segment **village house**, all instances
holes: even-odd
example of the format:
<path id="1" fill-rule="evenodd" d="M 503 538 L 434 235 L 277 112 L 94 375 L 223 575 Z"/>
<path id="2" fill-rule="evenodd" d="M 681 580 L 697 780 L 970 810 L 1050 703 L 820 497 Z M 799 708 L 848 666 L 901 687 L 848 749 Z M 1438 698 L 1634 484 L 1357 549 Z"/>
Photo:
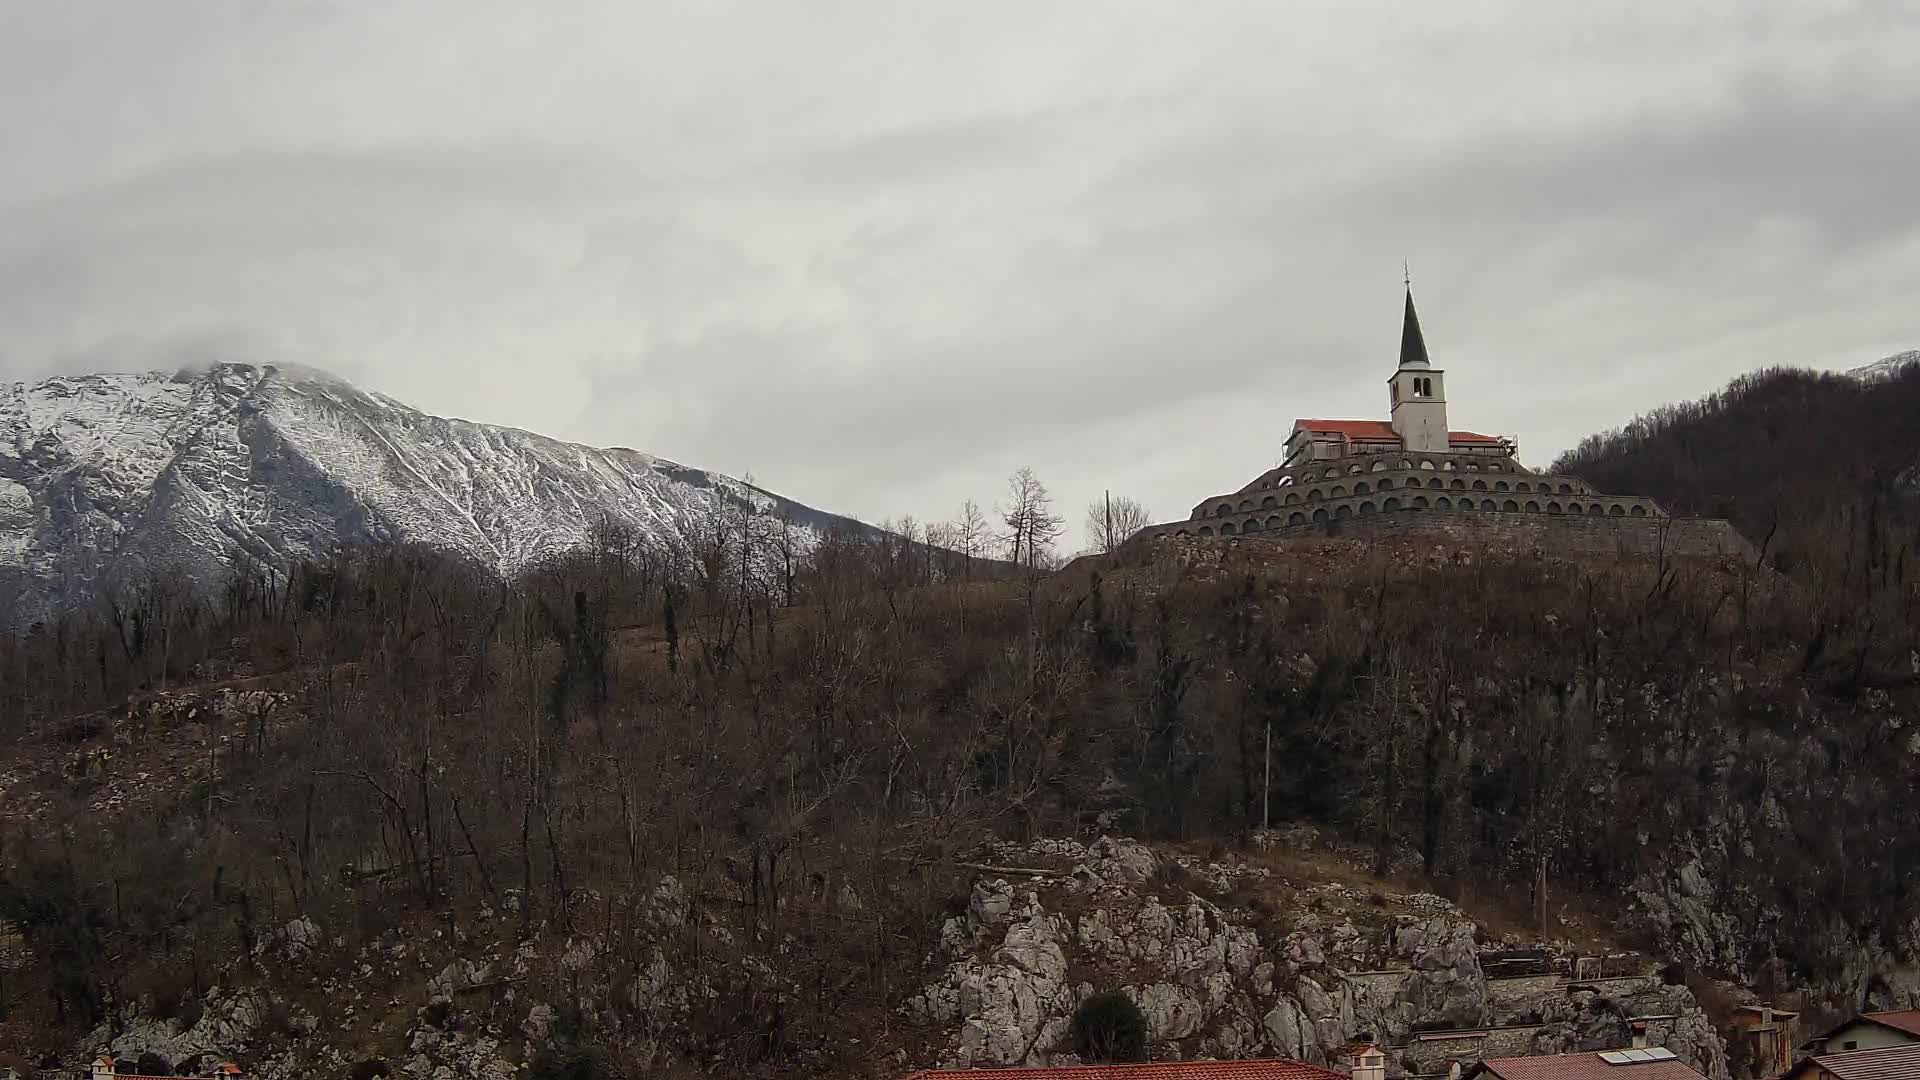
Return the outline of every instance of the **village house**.
<path id="1" fill-rule="evenodd" d="M 1493 1058 L 1482 1061 L 1463 1073 L 1462 1080 L 1647 1080 L 1707 1080 L 1702 1075 L 1682 1062 L 1670 1051 L 1656 1046 L 1612 1051 L 1573 1053 L 1547 1056 Z"/>
<path id="2" fill-rule="evenodd" d="M 1920 1075 L 1920 1040 L 1902 1044 L 1813 1056 L 1801 1061 L 1779 1080 L 1913 1080 Z"/>
<path id="3" fill-rule="evenodd" d="M 1730 1058 L 1746 1063 L 1753 1075 L 1772 1077 L 1784 1073 L 1792 1066 L 1797 1045 L 1796 1026 L 1799 1013 L 1762 1003 L 1736 1006 L 1730 1022 L 1728 1049 Z"/>
<path id="4" fill-rule="evenodd" d="M 1274 1059 L 1175 1061 L 1103 1065 L 975 1069 L 925 1070 L 911 1074 L 904 1080 L 1385 1080 L 1385 1057 L 1376 1046 L 1356 1047 L 1351 1055 L 1352 1070 L 1349 1074 L 1289 1059 Z"/>
<path id="5" fill-rule="evenodd" d="M 1920 1043 L 1920 1009 L 1864 1013 L 1831 1029 L 1816 1039 L 1819 1052 L 1831 1054 Z"/>
<path id="6" fill-rule="evenodd" d="M 134 1072 L 120 1071 L 116 1060 L 111 1054 L 102 1054 L 95 1059 L 88 1074 L 89 1080 L 181 1080 L 175 1076 L 158 1077 Z M 222 1080 L 236 1080 L 244 1074 L 238 1065 L 230 1061 L 221 1063 L 209 1071 L 197 1075 Z"/>

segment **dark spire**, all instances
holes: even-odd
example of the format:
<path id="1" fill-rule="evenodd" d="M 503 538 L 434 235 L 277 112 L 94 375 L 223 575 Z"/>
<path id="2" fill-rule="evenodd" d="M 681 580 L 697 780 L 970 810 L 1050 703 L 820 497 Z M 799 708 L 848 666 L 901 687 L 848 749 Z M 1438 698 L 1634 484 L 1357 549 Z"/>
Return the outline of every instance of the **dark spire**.
<path id="1" fill-rule="evenodd" d="M 1430 363 L 1427 350 L 1415 308 L 1409 283 L 1406 293 L 1405 309 L 1399 367 L 1429 367 Z"/>

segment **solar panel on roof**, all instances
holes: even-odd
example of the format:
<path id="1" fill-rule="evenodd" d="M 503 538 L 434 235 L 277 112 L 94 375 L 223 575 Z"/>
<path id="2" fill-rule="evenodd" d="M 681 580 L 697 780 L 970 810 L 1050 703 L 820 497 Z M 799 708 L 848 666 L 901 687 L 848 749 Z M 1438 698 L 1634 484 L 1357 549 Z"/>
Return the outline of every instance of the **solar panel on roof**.
<path id="1" fill-rule="evenodd" d="M 1628 1065 L 1670 1060 L 1676 1060 L 1677 1056 L 1671 1051 L 1665 1048 L 1654 1047 L 1602 1052 L 1598 1056 L 1609 1065 Z"/>

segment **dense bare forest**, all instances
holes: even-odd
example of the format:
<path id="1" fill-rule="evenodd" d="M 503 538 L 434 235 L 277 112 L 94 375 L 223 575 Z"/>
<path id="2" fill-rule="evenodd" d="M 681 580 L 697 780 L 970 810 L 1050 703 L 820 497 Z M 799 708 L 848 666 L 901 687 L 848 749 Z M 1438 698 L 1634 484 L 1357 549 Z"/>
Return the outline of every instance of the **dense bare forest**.
<path id="1" fill-rule="evenodd" d="M 1579 475 L 1603 488 L 1658 498 L 1673 513 L 1729 518 L 1784 569 L 1826 562 L 1858 567 L 1908 546 L 1920 484 L 1920 365 L 1909 365 L 1874 380 L 1794 369 L 1767 370 L 1741 377 L 1713 396 L 1652 411 L 1621 429 L 1592 436 L 1554 462 L 1554 471 Z"/>
<path id="2" fill-rule="evenodd" d="M 0 915 L 17 926 L 36 963 L 0 986 L 0 1030 L 77 1033 L 129 999 L 177 1012 L 213 983 L 271 977 L 246 961 L 288 920 L 305 916 L 358 945 L 410 923 L 466 932 L 483 911 L 524 937 L 595 933 L 615 959 L 552 993 L 588 1008 L 567 1036 L 620 1067 L 649 1039 L 700 1068 L 814 1073 L 848 1057 L 847 1025 L 880 1031 L 922 971 L 965 864 L 986 840 L 1113 831 L 1169 840 L 1243 841 L 1263 820 L 1313 822 L 1363 844 L 1380 868 L 1450 891 L 1550 887 L 1603 897 L 1665 948 L 1774 994 L 1805 988 L 1829 1003 L 1887 993 L 1881 968 L 1914 962 L 1920 916 L 1920 755 L 1901 719 L 1916 710 L 1915 595 L 1903 482 L 1920 437 L 1895 424 L 1920 375 L 1861 390 L 1802 373 L 1772 373 L 1583 445 L 1560 464 L 1603 487 L 1658 496 L 1680 511 L 1729 512 L 1767 551 L 1768 566 L 1638 560 L 1595 566 L 1536 552 L 1345 541 L 1162 546 L 1046 572 L 1060 523 L 1033 474 L 1017 475 L 993 530 L 971 505 L 954 525 L 800 544 L 775 522 L 718 517 L 698 550 L 654 551 L 609 527 L 591 550 L 507 583 L 423 553 L 398 550 L 280 573 L 243 568 L 216 599 L 156 587 L 63 622 L 0 638 L 0 731 L 14 775 L 0 851 Z M 642 1029 L 625 1008 L 657 948 L 716 987 L 671 1034 Z M 667 874 L 739 926 L 728 955 L 650 933 L 643 913 Z M 265 695 L 237 721 L 167 705 L 221 691 Z M 1694 871 L 1720 885 L 1714 897 L 1678 896 L 1671 882 Z M 136 792 L 122 812 L 98 812 L 101 790 Z"/>

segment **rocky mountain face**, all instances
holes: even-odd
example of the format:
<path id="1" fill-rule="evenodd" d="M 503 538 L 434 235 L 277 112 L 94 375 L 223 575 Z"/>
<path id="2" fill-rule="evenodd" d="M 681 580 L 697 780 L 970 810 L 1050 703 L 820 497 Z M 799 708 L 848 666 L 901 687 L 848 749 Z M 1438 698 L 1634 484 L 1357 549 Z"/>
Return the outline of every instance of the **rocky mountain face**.
<path id="1" fill-rule="evenodd" d="M 782 517 L 809 534 L 843 521 L 733 479 L 627 449 L 596 449 L 516 430 L 436 417 L 310 369 L 225 364 L 199 371 L 53 378 L 37 384 L 0 384 L 0 624 L 21 625 L 93 599 L 117 584 L 164 573 L 203 587 L 217 584 L 237 557 L 273 564 L 370 546 L 411 543 L 462 556 L 481 566 L 510 574 L 544 556 L 581 546 L 604 518 L 631 531 L 642 543 L 684 547 L 716 511 L 731 507 Z"/>
<path id="2" fill-rule="evenodd" d="M 1117 985 L 1142 1009 L 1162 1050 L 1184 1057 L 1280 1056 L 1337 1065 L 1357 1039 L 1388 1047 L 1393 1073 L 1444 1074 L 1450 1062 L 1511 1055 L 1541 1055 L 1630 1045 L 1629 1019 L 1646 1018 L 1650 1038 L 1715 1080 L 1728 1076 L 1725 1044 L 1689 989 L 1663 981 L 1653 961 L 1631 955 L 1577 956 L 1568 944 L 1504 948 L 1453 904 L 1436 895 L 1365 893 L 1336 884 L 1308 884 L 1291 910 L 1263 913 L 1234 903 L 1272 883 L 1270 870 L 1244 860 L 1174 860 L 1132 841 L 1104 838 L 1090 845 L 1048 840 L 1007 854 L 1063 862 L 1060 873 L 1018 881 L 984 876 L 974 885 L 966 912 L 949 920 L 942 935 L 948 966 L 909 1006 L 953 1033 L 940 1059 L 944 1065 L 996 1066 L 1069 1062 L 1068 1029 L 1075 1007 L 1090 994 Z"/>
<path id="3" fill-rule="evenodd" d="M 1279 1055 L 1335 1065 L 1358 1037 L 1389 1048 L 1391 1074 L 1441 1075 L 1451 1063 L 1493 1056 L 1616 1048 L 1630 1045 L 1630 1020 L 1644 1020 L 1649 1038 L 1714 1080 L 1729 1078 L 1727 1047 L 1688 988 L 1663 981 L 1656 959 L 1494 935 L 1442 897 L 1371 892 L 1328 882 L 1284 881 L 1257 857 L 1194 858 L 1111 836 L 1088 844 L 1064 839 L 1001 845 L 990 857 L 1027 864 L 1016 874 L 984 872 L 974 881 L 963 911 L 948 920 L 921 982 L 908 981 L 888 1023 L 851 1031 L 834 1075 L 897 1076 L 922 1066 L 1074 1063 L 1068 1024 L 1078 1004 L 1096 990 L 1121 989 L 1148 1017 L 1155 1059 Z M 105 1047 L 126 1058 L 152 1052 L 178 1062 L 211 1052 L 243 1058 L 260 1078 L 338 1073 L 377 1056 L 398 1075 L 423 1079 L 519 1076 L 522 1062 L 563 1041 L 558 1017 L 574 1003 L 618 1004 L 622 1017 L 604 1032 L 632 1067 L 659 1070 L 677 1059 L 704 1000 L 734 992 L 750 971 L 731 973 L 696 961 L 736 948 L 741 928 L 670 876 L 633 904 L 626 932 L 649 938 L 637 967 L 604 935 L 581 931 L 516 940 L 509 913 L 485 911 L 459 931 L 424 938 L 394 933 L 356 949 L 311 918 L 298 918 L 262 937 L 249 967 L 265 975 L 160 1014 L 136 1000 L 67 1055 L 78 1059 Z M 849 918 L 863 912 L 862 898 L 843 888 L 838 902 Z"/>
<path id="4" fill-rule="evenodd" d="M 1864 380 L 1888 377 L 1908 367 L 1920 362 L 1920 349 L 1904 351 L 1881 359 L 1872 363 L 1848 370 L 1847 375 Z"/>

